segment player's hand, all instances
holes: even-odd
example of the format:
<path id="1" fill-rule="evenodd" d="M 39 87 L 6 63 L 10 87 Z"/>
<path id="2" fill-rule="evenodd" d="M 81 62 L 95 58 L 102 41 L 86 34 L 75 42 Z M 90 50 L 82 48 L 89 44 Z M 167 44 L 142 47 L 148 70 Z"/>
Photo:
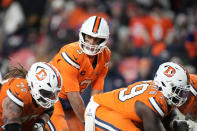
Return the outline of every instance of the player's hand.
<path id="1" fill-rule="evenodd" d="M 44 125 L 41 123 L 35 123 L 32 129 L 32 131 L 44 131 Z"/>
<path id="2" fill-rule="evenodd" d="M 185 120 L 173 120 L 170 125 L 171 125 L 171 129 L 174 131 L 189 131 L 189 125 L 187 121 Z"/>

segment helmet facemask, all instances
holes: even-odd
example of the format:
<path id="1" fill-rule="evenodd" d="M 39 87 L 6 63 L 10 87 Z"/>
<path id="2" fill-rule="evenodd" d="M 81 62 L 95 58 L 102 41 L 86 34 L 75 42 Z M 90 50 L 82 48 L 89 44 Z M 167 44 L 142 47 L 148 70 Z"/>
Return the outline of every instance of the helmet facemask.
<path id="1" fill-rule="evenodd" d="M 80 33 L 80 37 L 79 41 L 80 43 L 80 47 L 83 52 L 88 55 L 92 55 L 90 56 L 95 55 L 96 55 L 102 52 L 102 51 L 106 46 L 105 47 L 107 40 L 108 39 L 101 38 L 100 37 L 101 41 L 99 44 L 95 45 L 90 44 L 86 42 L 85 41 L 85 34 L 84 33 Z"/>
<path id="2" fill-rule="evenodd" d="M 60 90 L 53 91 L 55 92 L 44 90 L 46 89 L 34 88 L 33 82 L 31 86 L 30 85 L 31 91 L 32 97 L 33 97 L 37 104 L 45 108 L 49 108 L 55 104 L 58 100 L 58 95 L 60 91 Z"/>
<path id="3" fill-rule="evenodd" d="M 187 97 L 190 91 L 188 88 L 187 90 L 184 88 L 180 88 L 182 87 L 174 86 L 176 87 L 172 87 L 172 92 L 170 96 L 172 96 L 168 98 L 168 102 L 172 104 L 170 105 L 174 105 L 178 107 L 182 105 L 187 101 Z"/>
<path id="4" fill-rule="evenodd" d="M 189 95 L 190 91 L 190 85 L 186 85 L 187 87 L 180 86 L 176 86 L 172 83 L 169 84 L 162 81 L 161 80 L 161 84 L 157 84 L 159 83 L 155 81 L 157 80 L 154 81 L 159 88 L 160 90 L 166 98 L 167 101 L 169 105 L 175 106 L 178 107 L 184 104 L 187 100 L 187 96 Z"/>

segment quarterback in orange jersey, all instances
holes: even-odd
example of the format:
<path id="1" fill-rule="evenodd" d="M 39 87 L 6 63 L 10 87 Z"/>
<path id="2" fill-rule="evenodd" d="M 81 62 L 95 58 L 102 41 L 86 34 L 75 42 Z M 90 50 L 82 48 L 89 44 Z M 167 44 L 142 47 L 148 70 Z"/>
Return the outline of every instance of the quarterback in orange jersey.
<path id="1" fill-rule="evenodd" d="M 138 131 L 142 130 L 146 131 L 150 130 L 155 131 L 161 131 L 166 130 L 162 124 L 161 120 L 176 107 L 181 106 L 187 99 L 186 95 L 189 91 L 190 85 L 188 72 L 181 66 L 175 63 L 171 62 L 166 62 L 161 65 L 157 71 L 155 77 L 153 81 L 144 81 L 135 83 L 125 88 L 118 89 L 113 91 L 93 96 L 87 106 L 85 113 L 85 131 L 102 131 L 104 130 L 117 131 L 121 130 L 126 131 Z"/>
<path id="2" fill-rule="evenodd" d="M 108 64 L 110 60 L 111 54 L 110 50 L 108 49 L 106 45 L 109 38 L 109 28 L 107 23 L 105 19 L 100 17 L 94 16 L 90 16 L 82 25 L 79 34 L 79 41 L 65 45 L 53 59 L 50 63 L 56 67 L 59 71 L 62 76 L 63 82 L 63 86 L 60 92 L 59 97 L 59 101 L 55 104 L 54 108 L 54 112 L 48 124 L 50 130 L 64 131 L 68 130 L 72 131 L 81 130 L 85 130 L 83 125 L 84 121 L 84 115 L 85 107 L 84 102 L 81 95 L 88 86 L 91 85 L 91 95 L 95 94 L 102 93 L 104 82 L 104 80 L 108 70 Z"/>
<path id="3" fill-rule="evenodd" d="M 44 131 L 45 124 L 49 119 L 52 114 L 53 110 L 53 105 L 57 102 L 59 93 L 61 89 L 62 83 L 61 76 L 55 67 L 50 64 L 42 62 L 38 62 L 33 64 L 28 72 L 22 66 L 14 68 L 8 72 L 4 79 L 1 83 L 2 85 L 0 91 L 0 122 L 1 130 L 10 131 L 19 131 L 23 130 L 26 131 L 31 130 Z"/>

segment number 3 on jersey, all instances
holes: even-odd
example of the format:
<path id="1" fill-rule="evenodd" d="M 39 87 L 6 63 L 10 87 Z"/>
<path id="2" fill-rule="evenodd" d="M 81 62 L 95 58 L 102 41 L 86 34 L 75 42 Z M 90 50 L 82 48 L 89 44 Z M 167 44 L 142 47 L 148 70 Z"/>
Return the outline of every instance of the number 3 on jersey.
<path id="1" fill-rule="evenodd" d="M 130 88 L 126 88 L 120 91 L 119 94 L 119 100 L 123 102 L 136 96 L 141 94 L 145 91 L 146 91 L 149 85 L 148 83 L 144 83 L 146 84 L 135 85 L 134 87 Z M 129 94 L 125 94 L 125 92 L 129 92 L 127 90 L 129 89 L 130 89 L 130 90 Z"/>

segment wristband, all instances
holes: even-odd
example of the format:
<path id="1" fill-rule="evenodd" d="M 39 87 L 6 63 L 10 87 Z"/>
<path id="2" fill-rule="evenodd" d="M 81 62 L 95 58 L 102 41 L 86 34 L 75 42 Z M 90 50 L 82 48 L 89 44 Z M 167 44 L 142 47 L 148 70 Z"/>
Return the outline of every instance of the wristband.
<path id="1" fill-rule="evenodd" d="M 45 125 L 45 121 L 43 119 L 39 118 L 33 123 L 39 123 L 43 124 L 44 127 Z"/>

